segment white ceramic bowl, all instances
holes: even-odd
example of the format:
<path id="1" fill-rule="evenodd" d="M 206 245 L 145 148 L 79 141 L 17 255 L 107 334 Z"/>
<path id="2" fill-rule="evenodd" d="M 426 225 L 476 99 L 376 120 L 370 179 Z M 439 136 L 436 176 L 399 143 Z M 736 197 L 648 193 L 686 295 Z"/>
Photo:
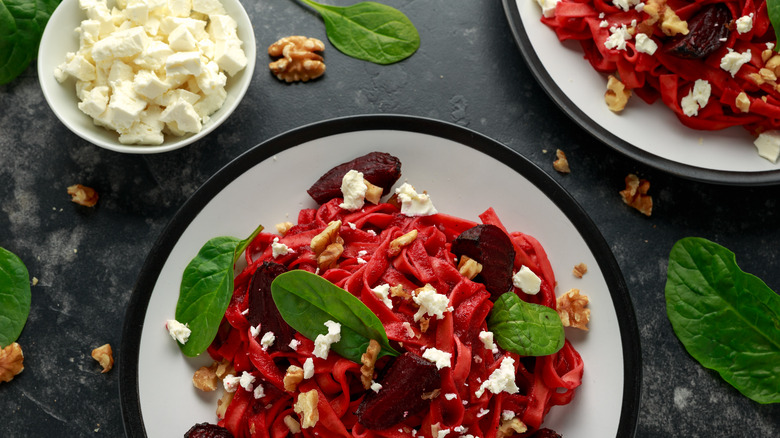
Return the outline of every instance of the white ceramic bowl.
<path id="1" fill-rule="evenodd" d="M 67 52 L 77 52 L 79 48 L 79 37 L 75 30 L 86 17 L 85 12 L 80 9 L 78 0 L 63 0 L 51 17 L 43 33 L 39 49 L 38 64 L 38 75 L 43 93 L 49 105 L 57 117 L 72 131 L 80 137 L 96 145 L 113 151 L 125 153 L 145 154 L 165 152 L 177 149 L 194 142 L 207 135 L 227 119 L 237 106 L 247 91 L 253 75 L 256 58 L 256 48 L 253 28 L 250 20 L 239 0 L 220 0 L 226 11 L 238 24 L 237 33 L 243 44 L 247 59 L 247 66 L 234 76 L 228 78 L 226 87 L 227 97 L 222 107 L 209 118 L 199 133 L 179 137 L 166 134 L 162 145 L 147 146 L 143 145 L 126 145 L 119 142 L 117 133 L 95 125 L 91 117 L 81 111 L 77 106 L 79 101 L 75 89 L 75 79 L 71 78 L 61 84 L 54 77 L 54 69 L 65 61 Z M 109 9 L 113 6 L 115 0 L 108 0 Z"/>

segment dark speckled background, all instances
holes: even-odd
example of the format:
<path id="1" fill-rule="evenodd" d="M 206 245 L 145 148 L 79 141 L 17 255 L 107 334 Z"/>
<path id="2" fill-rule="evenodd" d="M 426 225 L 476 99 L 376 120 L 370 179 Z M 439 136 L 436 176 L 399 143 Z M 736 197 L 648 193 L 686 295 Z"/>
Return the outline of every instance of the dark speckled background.
<path id="1" fill-rule="evenodd" d="M 25 371 L 10 383 L 0 384 L 0 437 L 120 436 L 124 433 L 118 397 L 118 368 L 104 375 L 89 354 L 94 347 L 110 342 L 118 358 L 123 317 L 135 280 L 149 249 L 178 208 L 207 178 L 235 157 L 260 142 L 298 126 L 330 118 L 357 114 L 394 113 L 423 116 L 460 124 L 505 143 L 543 168 L 578 200 L 599 227 L 618 260 L 636 308 L 642 344 L 643 384 L 637 437 L 780 437 L 780 406 L 755 404 L 722 381 L 716 374 L 697 365 L 676 338 L 666 317 L 663 293 L 668 253 L 676 239 L 691 235 L 707 237 L 733 249 L 742 268 L 763 278 L 774 290 L 780 290 L 780 187 L 734 188 L 697 183 L 666 174 L 622 156 L 578 128 L 550 100 L 531 75 L 516 46 L 500 2 L 467 0 L 382 0 L 410 15 L 421 33 L 422 46 L 414 56 L 400 64 L 381 66 L 348 58 L 326 43 L 327 75 L 313 83 L 288 85 L 275 80 L 266 69 L 266 47 L 280 37 L 299 33 L 326 40 L 321 19 L 292 0 L 242 0 L 253 21 L 258 49 L 258 65 L 249 91 L 232 118 L 204 139 L 184 149 L 161 155 L 123 155 L 97 148 L 74 135 L 55 118 L 43 99 L 34 66 L 9 85 L 0 88 L 0 245 L 19 255 L 39 282 L 32 289 L 32 312 L 19 341 L 25 352 Z M 624 205 L 618 195 L 628 172 L 650 180 L 655 209 L 649 219 Z M 95 187 L 102 196 L 97 207 L 89 210 L 71 203 L 65 189 L 76 182 Z M 573 173 L 564 176 L 553 171 L 551 164 L 556 147 L 566 151 Z"/>

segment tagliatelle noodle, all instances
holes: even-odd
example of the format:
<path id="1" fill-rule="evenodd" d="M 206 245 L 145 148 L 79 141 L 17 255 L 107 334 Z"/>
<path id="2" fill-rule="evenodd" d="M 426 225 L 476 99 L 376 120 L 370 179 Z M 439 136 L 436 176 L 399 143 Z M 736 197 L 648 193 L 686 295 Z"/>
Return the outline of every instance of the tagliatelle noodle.
<path id="1" fill-rule="evenodd" d="M 633 19 L 639 24 L 650 16 L 645 11 L 639 12 L 633 7 L 625 12 L 610 1 L 596 0 L 561 0 L 557 5 L 554 16 L 541 18 L 542 22 L 554 30 L 560 41 L 576 40 L 581 44 L 586 58 L 596 71 L 607 74 L 617 74 L 626 87 L 650 104 L 659 99 L 674 112 L 684 125 L 698 130 L 718 130 L 733 126 L 743 126 L 754 135 L 766 130 L 780 129 L 780 94 L 770 81 L 758 85 L 751 75 L 757 75 L 765 63 L 761 53 L 768 49 L 767 43 L 776 44 L 774 31 L 769 20 L 765 1 L 741 0 L 714 2 L 710 0 L 687 1 L 671 0 L 665 1 L 683 21 L 690 19 L 705 5 L 722 2 L 730 10 L 733 20 L 753 14 L 751 30 L 741 34 L 732 26 L 729 36 L 721 48 L 703 59 L 682 59 L 666 52 L 663 45 L 671 39 L 664 35 L 657 23 L 653 28 L 652 40 L 659 46 L 653 55 L 639 52 L 635 46 L 636 38 L 627 39 L 626 50 L 609 49 L 605 46 L 611 27 L 631 26 Z M 712 88 L 708 103 L 693 116 L 686 116 L 681 107 L 681 99 L 689 93 L 697 79 L 707 80 Z M 735 76 L 720 67 L 721 60 L 730 48 L 739 53 L 751 52 L 751 59 L 739 69 Z M 736 105 L 736 96 L 745 91 L 750 103 L 749 112 L 742 112 Z M 605 27 L 600 26 L 603 19 L 609 24 Z"/>
<path id="2" fill-rule="evenodd" d="M 317 390 L 319 421 L 295 436 L 314 437 L 409 437 L 414 428 L 419 436 L 430 436 L 431 427 L 435 425 L 441 430 L 462 426 L 475 437 L 495 437 L 503 411 L 511 411 L 527 425 L 530 433 L 538 429 L 551 406 L 569 403 L 581 381 L 584 362 L 568 340 L 558 353 L 543 357 L 523 357 L 501 350 L 495 356 L 478 338 L 480 330 L 487 330 L 486 318 L 492 307 L 490 296 L 483 284 L 466 279 L 458 272 L 450 247 L 452 240 L 477 223 L 444 214 L 422 217 L 403 216 L 396 206 L 385 203 L 351 212 L 339 208 L 340 199 L 334 199 L 315 209 L 304 209 L 299 213 L 298 222 L 283 237 L 261 232 L 246 249 L 247 267 L 236 276 L 234 294 L 217 336 L 208 351 L 214 359 L 231 361 L 237 373 L 250 372 L 263 387 L 264 397 L 257 399 L 243 387 L 238 388 L 220 424 L 228 429 L 237 437 L 286 437 L 291 432 L 283 419 L 288 415 L 299 421 L 292 407 L 301 392 Z M 246 312 L 248 304 L 247 287 L 256 268 L 266 260 L 292 268 L 317 272 L 316 259 L 310 247 L 311 240 L 333 220 L 342 220 L 339 236 L 344 240 L 344 250 L 337 267 L 319 273 L 325 278 L 361 299 L 380 319 L 391 342 L 397 343 L 399 349 L 422 355 L 424 348 L 432 347 L 452 354 L 451 366 L 440 369 L 441 389 L 426 412 L 407 416 L 401 423 L 382 431 L 369 430 L 357 423 L 356 411 L 365 393 L 360 381 L 360 365 L 331 352 L 325 360 L 313 356 L 314 343 L 296 332 L 295 338 L 299 343 L 296 351 L 286 353 L 270 347 L 267 352 L 251 334 Z M 448 295 L 453 312 L 445 312 L 443 319 L 432 318 L 424 334 L 413 318 L 418 309 L 414 302 L 394 296 L 391 310 L 370 290 L 383 283 L 403 286 L 408 292 L 430 283 L 439 293 Z M 526 265 L 542 279 L 541 291 L 533 296 L 514 290 L 523 299 L 555 308 L 554 273 L 540 242 L 520 232 L 508 233 L 516 251 L 514 271 Z M 515 359 L 517 394 L 484 392 L 478 399 L 474 394 L 506 356 Z M 301 366 L 309 358 L 313 358 L 314 376 L 300 383 L 295 393 L 285 392 L 282 381 L 287 364 L 280 367 L 277 362 Z M 418 237 L 395 257 L 388 256 L 389 242 L 413 229 L 418 230 Z M 292 251 L 274 259 L 271 247 L 275 237 Z M 481 221 L 504 228 L 493 209 L 480 214 Z M 379 371 L 392 359 L 378 359 L 376 366 Z M 409 337 L 409 324 L 418 336 Z M 458 394 L 449 399 L 444 394 Z"/>

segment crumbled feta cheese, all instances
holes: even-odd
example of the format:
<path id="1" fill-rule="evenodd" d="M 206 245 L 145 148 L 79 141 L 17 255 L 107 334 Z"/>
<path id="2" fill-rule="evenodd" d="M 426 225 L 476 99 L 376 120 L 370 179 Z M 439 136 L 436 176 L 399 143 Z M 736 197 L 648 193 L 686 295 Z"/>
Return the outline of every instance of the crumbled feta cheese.
<path id="1" fill-rule="evenodd" d="M 523 265 L 519 271 L 512 276 L 514 286 L 520 289 L 525 293 L 531 295 L 537 294 L 540 290 L 541 280 L 531 269 L 524 265 Z"/>
<path id="2" fill-rule="evenodd" d="M 776 130 L 761 132 L 754 142 L 760 156 L 776 164 L 780 154 L 780 131 Z"/>
<path id="3" fill-rule="evenodd" d="M 225 391 L 230 393 L 235 392 L 238 387 L 240 383 L 241 378 L 232 374 L 227 374 L 223 379 L 223 384 Z"/>
<path id="4" fill-rule="evenodd" d="M 681 107 L 683 111 L 687 116 L 692 117 L 698 114 L 698 110 L 705 107 L 709 99 L 711 91 L 711 86 L 708 81 L 699 79 L 698 78 L 695 82 L 693 87 L 687 96 L 683 97 L 681 101 Z"/>
<path id="5" fill-rule="evenodd" d="M 314 348 L 313 352 L 314 356 L 323 359 L 327 359 L 330 348 L 332 344 L 340 341 L 341 337 L 340 333 L 342 325 L 331 320 L 329 320 L 324 323 L 328 330 L 327 334 L 319 334 L 314 341 Z"/>
<path id="6" fill-rule="evenodd" d="M 557 5 L 560 0 L 537 0 L 537 2 L 541 8 L 544 17 L 550 18 L 555 15 L 555 10 Z"/>
<path id="7" fill-rule="evenodd" d="M 393 307 L 393 303 L 389 296 L 389 292 L 390 288 L 389 284 L 385 283 L 386 284 L 381 284 L 370 290 L 390 309 L 394 308 Z"/>
<path id="8" fill-rule="evenodd" d="M 479 418 L 480 418 L 488 414 L 490 411 L 489 409 L 481 408 L 479 412 L 477 413 L 476 417 Z"/>
<path id="9" fill-rule="evenodd" d="M 600 27 L 603 28 L 608 28 L 609 26 L 609 22 L 606 20 L 602 20 L 599 24 Z"/>
<path id="10" fill-rule="evenodd" d="M 365 200 L 365 195 L 367 190 L 367 186 L 364 181 L 363 173 L 354 170 L 350 170 L 342 178 L 341 190 L 343 195 L 343 201 L 338 207 L 351 211 L 355 211 L 360 209 L 364 206 Z"/>
<path id="11" fill-rule="evenodd" d="M 256 384 L 258 385 L 254 388 L 253 395 L 254 399 L 260 399 L 264 397 L 265 397 L 264 389 L 262 385 L 260 384 Z"/>
<path id="12" fill-rule="evenodd" d="M 265 333 L 264 334 L 260 342 L 261 345 L 263 350 L 267 350 L 268 348 L 272 346 L 276 338 L 274 333 L 270 331 L 269 331 Z"/>
<path id="13" fill-rule="evenodd" d="M 446 400 L 450 400 L 450 401 L 456 398 L 457 398 L 457 394 L 453 393 L 447 393 L 444 395 Z"/>
<path id="14" fill-rule="evenodd" d="M 401 202 L 401 213 L 407 216 L 426 216 L 433 215 L 438 213 L 428 195 L 424 193 L 418 194 L 410 184 L 404 183 L 394 191 L 398 195 L 397 199 Z"/>
<path id="15" fill-rule="evenodd" d="M 753 18 L 754 14 L 750 13 L 749 15 L 743 16 L 736 20 L 736 28 L 739 34 L 743 34 L 751 31 L 753 26 Z"/>
<path id="16" fill-rule="evenodd" d="M 437 369 L 440 369 L 451 366 L 451 358 L 452 354 L 439 350 L 435 348 L 428 348 L 423 352 L 422 357 L 432 362 L 436 365 Z"/>
<path id="17" fill-rule="evenodd" d="M 309 379 L 313 377 L 314 375 L 314 368 L 313 359 L 310 357 L 305 360 L 303 365 L 304 375 L 304 379 Z"/>
<path id="18" fill-rule="evenodd" d="M 188 328 L 188 324 L 182 324 L 175 319 L 167 320 L 166 327 L 171 337 L 178 342 L 182 344 L 186 344 L 192 331 Z"/>
<path id="19" fill-rule="evenodd" d="M 412 338 L 414 338 L 416 335 L 409 322 L 405 322 L 401 325 L 406 329 L 407 335 L 407 337 Z"/>
<path id="20" fill-rule="evenodd" d="M 482 396 L 485 390 L 489 390 L 492 394 L 497 394 L 503 391 L 512 394 L 517 393 L 519 390 L 515 383 L 515 376 L 514 359 L 506 355 L 502 361 L 500 367 L 493 371 L 487 380 L 482 383 L 479 389 L 475 392 L 475 396 L 478 398 Z"/>
<path id="21" fill-rule="evenodd" d="M 635 40 L 635 47 L 638 52 L 645 53 L 651 55 L 653 55 L 658 48 L 657 43 L 645 34 L 643 33 L 637 33 Z"/>
<path id="22" fill-rule="evenodd" d="M 446 295 L 438 293 L 434 287 L 427 283 L 423 288 L 419 289 L 417 293 L 413 297 L 413 301 L 420 306 L 414 317 L 414 321 L 419 321 L 424 315 L 435 316 L 439 319 L 444 319 L 444 312 L 451 310 L 448 307 L 449 299 Z"/>
<path id="23" fill-rule="evenodd" d="M 292 250 L 286 245 L 282 243 L 279 243 L 279 238 L 275 237 L 271 245 L 273 258 L 276 258 L 280 256 L 286 255 L 294 251 Z"/>
<path id="24" fill-rule="evenodd" d="M 468 429 L 469 428 L 462 426 L 464 425 L 460 425 L 453 428 L 453 432 L 454 431 L 458 433 L 465 433 Z"/>
<path id="25" fill-rule="evenodd" d="M 292 350 L 297 351 L 297 349 L 300 345 L 301 343 L 300 341 L 296 339 L 292 339 L 288 345 Z"/>
<path id="26" fill-rule="evenodd" d="M 610 28 L 610 36 L 605 40 L 604 46 L 608 49 L 626 50 L 627 41 L 631 39 L 632 37 L 625 24 L 624 24 L 619 27 L 614 26 Z"/>
<path id="27" fill-rule="evenodd" d="M 505 410 L 501 412 L 501 417 L 503 421 L 508 421 L 512 419 L 516 416 L 514 412 L 510 410 Z"/>
<path id="28" fill-rule="evenodd" d="M 645 3 L 641 3 L 641 2 L 637 4 L 634 9 L 637 11 L 635 12 L 641 13 L 644 9 L 645 5 Z"/>
<path id="29" fill-rule="evenodd" d="M 494 341 L 494 336 L 493 332 L 489 331 L 481 331 L 478 336 L 479 340 L 482 342 L 485 349 L 493 353 L 497 353 L 498 349 Z"/>
<path id="30" fill-rule="evenodd" d="M 767 49 L 770 50 L 774 49 L 775 45 L 775 44 L 771 42 L 767 42 L 766 45 Z"/>
<path id="31" fill-rule="evenodd" d="M 441 429 L 443 430 L 439 430 L 437 434 L 437 438 L 444 438 L 450 433 L 450 429 Z"/>
<path id="32" fill-rule="evenodd" d="M 750 61 L 752 56 L 750 49 L 743 53 L 736 52 L 732 49 L 728 47 L 728 53 L 721 58 L 720 65 L 721 69 L 729 72 L 734 77 L 741 67 L 746 63 Z"/>
<path id="33" fill-rule="evenodd" d="M 382 389 L 382 385 L 376 382 L 372 381 L 371 386 L 370 384 L 370 389 L 377 393 Z"/>
<path id="34" fill-rule="evenodd" d="M 251 392 L 253 389 L 253 384 L 255 380 L 254 376 L 246 371 L 244 371 L 241 376 L 239 382 L 241 387 L 248 392 Z"/>
<path id="35" fill-rule="evenodd" d="M 254 338 L 256 338 L 260 333 L 261 329 L 261 325 L 259 324 L 256 326 L 250 326 L 250 335 Z"/>
<path id="36" fill-rule="evenodd" d="M 639 2 L 639 0 L 612 0 L 612 4 L 617 7 L 627 12 L 633 6 L 637 5 Z"/>

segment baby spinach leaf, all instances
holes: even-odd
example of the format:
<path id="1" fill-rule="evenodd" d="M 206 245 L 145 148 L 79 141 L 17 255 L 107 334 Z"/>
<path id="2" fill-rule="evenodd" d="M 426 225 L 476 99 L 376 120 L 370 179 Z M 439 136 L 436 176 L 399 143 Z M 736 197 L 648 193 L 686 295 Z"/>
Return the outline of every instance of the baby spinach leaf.
<path id="1" fill-rule="evenodd" d="M 191 331 L 190 339 L 184 344 L 179 346 L 185 355 L 194 357 L 206 350 L 215 337 L 232 295 L 234 286 L 234 265 L 240 255 L 254 238 L 264 227 L 260 226 L 244 241 L 234 237 L 225 236 L 213 238 L 203 245 L 199 252 L 190 262 L 184 271 L 180 288 L 180 293 L 175 312 L 175 319 L 183 324 L 187 324 Z"/>
<path id="2" fill-rule="evenodd" d="M 721 377 L 747 397 L 764 404 L 780 402 L 780 296 L 771 290 L 762 280 L 751 274 L 743 272 L 736 263 L 734 252 L 704 238 L 688 237 L 680 240 L 674 245 L 670 253 L 665 294 L 668 317 L 677 336 L 691 355 L 705 367 L 717 371 Z"/>
<path id="3" fill-rule="evenodd" d="M 775 45 L 774 50 L 780 52 L 780 0 L 766 0 L 767 12 L 771 23 L 775 33 Z"/>
<path id="4" fill-rule="evenodd" d="M 0 0 L 0 85 L 9 83 L 26 69 L 32 60 L 37 57 L 39 43 L 44 29 L 51 15 L 61 0 Z"/>
<path id="5" fill-rule="evenodd" d="M 377 340 L 381 347 L 380 357 L 385 355 L 398 356 L 398 352 L 391 347 L 382 323 L 372 311 L 356 297 L 319 276 L 303 270 L 293 270 L 280 275 L 271 283 L 272 296 L 283 319 L 293 328 L 309 339 L 315 340 L 318 334 L 327 334 L 327 328 L 324 323 L 330 320 L 341 324 L 341 340 L 331 345 L 331 349 L 343 357 L 360 364 L 361 355 L 365 353 L 371 339 Z"/>
<path id="6" fill-rule="evenodd" d="M 28 272 L 22 261 L 14 254 L 0 247 L 0 348 L 6 347 L 18 339 L 29 315 L 31 303 L 31 292 Z"/>
<path id="7" fill-rule="evenodd" d="M 505 350 L 525 356 L 544 356 L 555 353 L 563 347 L 565 339 L 565 335 L 562 323 L 558 314 L 555 310 L 548 307 L 523 301 L 513 292 L 506 292 L 496 300 L 487 321 L 489 330 L 493 332 L 496 342 Z"/>
<path id="8" fill-rule="evenodd" d="M 419 48 L 420 42 L 419 34 L 411 21 L 400 10 L 375 2 L 363 2 L 345 7 L 340 7 L 320 4 L 310 0 L 300 0 L 314 9 L 321 15 L 326 26 L 326 32 L 331 43 L 341 52 L 352 57 L 380 64 L 391 64 L 402 60 L 412 55 Z"/>

